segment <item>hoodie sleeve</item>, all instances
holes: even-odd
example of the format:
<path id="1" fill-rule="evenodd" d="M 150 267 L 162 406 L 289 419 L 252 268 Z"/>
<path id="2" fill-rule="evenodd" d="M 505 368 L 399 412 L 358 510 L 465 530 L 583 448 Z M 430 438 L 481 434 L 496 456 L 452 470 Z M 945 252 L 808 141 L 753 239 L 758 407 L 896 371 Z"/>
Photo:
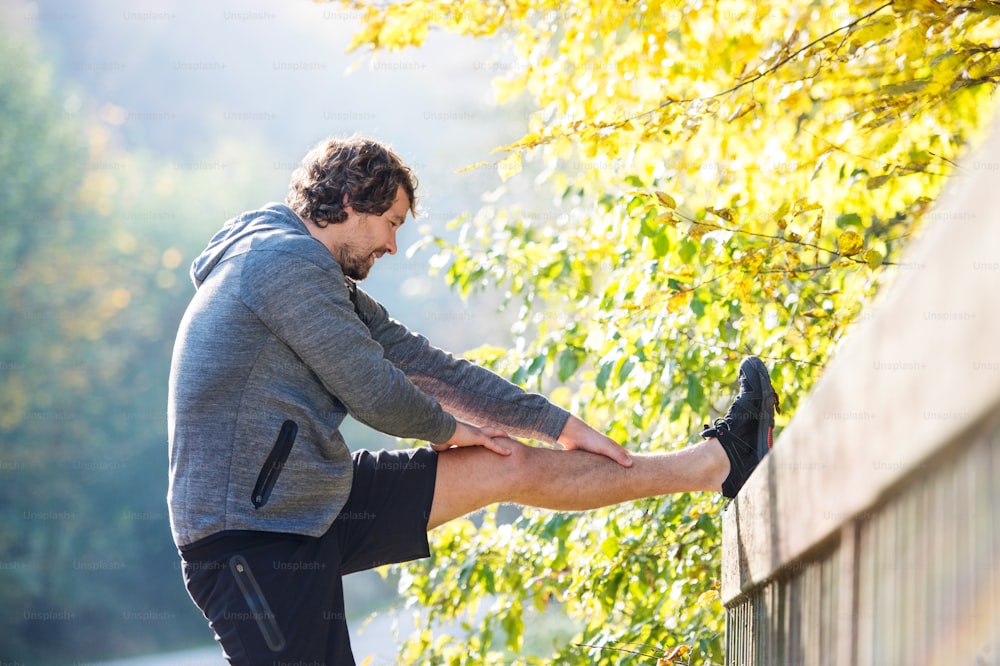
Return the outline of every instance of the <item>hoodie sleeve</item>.
<path id="1" fill-rule="evenodd" d="M 432 346 L 426 338 L 412 332 L 389 316 L 385 308 L 360 289 L 354 288 L 358 314 L 383 348 L 387 358 L 402 370 L 413 383 L 439 401 L 448 412 L 470 423 L 500 427 L 515 436 L 553 442 L 558 438 L 570 413 L 551 403 L 543 395 L 528 392 L 491 371 Z"/>
<path id="2" fill-rule="evenodd" d="M 326 389 L 342 403 L 353 417 L 371 427 L 394 436 L 442 443 L 453 435 L 456 425 L 454 417 L 444 411 L 438 402 L 422 391 L 385 357 L 384 350 L 355 312 L 342 272 L 332 259 L 322 262 L 288 251 L 260 248 L 248 254 L 241 278 L 241 296 L 246 304 L 272 333 L 291 349 L 315 374 Z"/>

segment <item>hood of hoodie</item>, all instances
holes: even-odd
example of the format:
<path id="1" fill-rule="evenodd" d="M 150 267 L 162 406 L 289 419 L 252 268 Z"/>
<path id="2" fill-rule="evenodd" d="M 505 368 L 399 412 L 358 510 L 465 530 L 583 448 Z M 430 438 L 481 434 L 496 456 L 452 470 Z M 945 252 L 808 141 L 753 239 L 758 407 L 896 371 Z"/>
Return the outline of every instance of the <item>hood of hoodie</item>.
<path id="1" fill-rule="evenodd" d="M 278 203 L 270 203 L 260 209 L 246 212 L 227 221 L 223 227 L 215 234 L 201 254 L 192 262 L 190 274 L 196 288 L 200 287 L 215 267 L 227 258 L 241 254 L 249 250 L 252 242 L 260 241 L 272 236 L 289 234 L 311 236 L 302 220 L 286 205 Z"/>

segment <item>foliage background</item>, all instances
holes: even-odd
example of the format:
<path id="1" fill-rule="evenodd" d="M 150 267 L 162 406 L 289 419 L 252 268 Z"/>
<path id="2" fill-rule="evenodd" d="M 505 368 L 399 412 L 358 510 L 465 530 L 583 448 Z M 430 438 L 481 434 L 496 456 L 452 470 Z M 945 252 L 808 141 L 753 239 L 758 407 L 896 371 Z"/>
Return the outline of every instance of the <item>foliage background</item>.
<path id="1" fill-rule="evenodd" d="M 392 142 L 419 172 L 427 198 L 426 238 L 368 285 L 396 316 L 455 352 L 486 342 L 471 354 L 529 387 L 542 389 L 637 451 L 683 446 L 703 421 L 719 415 L 734 391 L 734 365 L 747 350 L 767 358 L 788 418 L 877 288 L 905 269 L 899 251 L 927 220 L 924 211 L 956 168 L 954 160 L 991 114 L 997 73 L 997 2 L 861 2 L 402 2 L 383 7 L 227 0 L 202 7 L 178 1 L 7 2 L 3 6 L 0 82 L 0 225 L 0 661 L 57 665 L 211 642 L 208 630 L 184 590 L 165 519 L 165 378 L 174 329 L 191 292 L 185 272 L 189 261 L 227 216 L 282 196 L 289 172 L 306 147 L 328 133 L 366 132 Z M 496 508 L 436 531 L 434 559 L 389 573 L 420 617 L 399 660 L 455 663 L 629 663 L 667 658 L 720 663 L 721 613 L 717 597 L 717 498 L 692 495 L 638 502 L 580 516 Z M 353 592 L 357 609 L 385 602 L 377 581 L 359 577 Z M 348 439 L 358 447 L 387 444 L 359 427 Z M 492 166 L 455 174 L 502 144 Z M 502 319 L 483 319 L 498 300 L 507 304 Z M 962 225 L 946 211 L 934 211 L 939 223 Z M 484 91 L 493 77 L 501 107 Z M 445 280 L 474 303 L 446 293 Z M 428 260 L 445 279 L 427 279 Z"/>
<path id="2" fill-rule="evenodd" d="M 945 3 L 934 0 L 776 3 L 616 0 L 457 2 L 411 0 L 382 7 L 347 2 L 367 12 L 355 48 L 389 50 L 422 45 L 435 29 L 472 35 L 504 34 L 509 48 L 497 90 L 501 103 L 527 99 L 533 111 L 524 137 L 499 149 L 495 167 L 507 183 L 527 178 L 553 195 L 551 208 L 530 211 L 499 189 L 477 213 L 456 220 L 461 240 L 425 239 L 440 249 L 435 262 L 461 294 L 472 294 L 484 283 L 499 283 L 519 316 L 513 350 L 483 346 L 473 355 L 517 381 L 541 389 L 636 451 L 677 449 L 729 404 L 739 357 L 755 352 L 768 362 L 787 420 L 877 290 L 903 269 L 901 250 L 927 220 L 926 211 L 948 177 L 962 176 L 954 161 L 992 114 L 1000 66 L 1000 4 L 990 1 Z M 465 617 L 481 603 L 489 606 L 484 626 L 468 625 L 469 637 L 455 641 L 425 628 L 413 633 L 406 657 L 432 654 L 443 663 L 547 663 L 722 662 L 723 617 L 718 598 L 716 497 L 695 494 L 634 503 L 575 517 L 527 511 L 509 525 L 487 512 L 479 529 L 461 520 L 437 531 L 434 561 L 408 566 L 401 587 L 413 603 L 436 609 L 431 619 Z M 554 605 L 576 621 L 577 633 L 535 657 L 525 655 L 523 640 L 536 616 Z M 948 211 L 935 210 L 938 223 L 962 226 Z"/>

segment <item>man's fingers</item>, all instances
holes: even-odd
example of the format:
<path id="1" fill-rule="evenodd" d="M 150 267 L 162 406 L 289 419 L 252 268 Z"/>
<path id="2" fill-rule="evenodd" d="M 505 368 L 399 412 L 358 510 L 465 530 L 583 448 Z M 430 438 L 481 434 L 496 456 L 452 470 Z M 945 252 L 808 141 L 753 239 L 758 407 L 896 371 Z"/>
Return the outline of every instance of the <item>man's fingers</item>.
<path id="1" fill-rule="evenodd" d="M 503 438 L 488 438 L 488 444 L 484 444 L 484 446 L 492 451 L 501 455 L 510 455 L 511 451 L 502 444 L 500 443 Z"/>
<path id="2" fill-rule="evenodd" d="M 510 441 L 506 434 L 502 431 L 496 428 L 488 427 L 475 428 L 476 437 L 461 446 L 481 446 L 501 455 L 509 455 L 511 452 L 508 446 L 504 443 L 504 440 Z"/>
<path id="3" fill-rule="evenodd" d="M 505 431 L 492 427 L 479 428 L 462 422 L 458 422 L 455 433 L 448 441 L 440 444 L 430 444 L 431 448 L 436 451 L 441 452 L 453 447 L 460 447 L 481 446 L 501 455 L 509 455 L 511 451 L 503 442 L 504 439 L 510 441 Z"/>
<path id="4" fill-rule="evenodd" d="M 613 460 L 624 467 L 631 467 L 633 462 L 626 449 L 609 439 L 606 439 L 595 447 L 589 450 L 593 453 L 601 454 Z"/>
<path id="5" fill-rule="evenodd" d="M 624 467 L 631 467 L 633 463 L 631 458 L 627 451 L 612 439 L 600 433 L 579 418 L 571 415 L 567 420 L 560 435 L 556 441 L 565 448 L 582 450 L 608 457 Z"/>
<path id="6" fill-rule="evenodd" d="M 608 456 L 620 464 L 625 467 L 630 467 L 634 464 L 626 449 L 615 443 L 611 448 L 611 452 Z"/>

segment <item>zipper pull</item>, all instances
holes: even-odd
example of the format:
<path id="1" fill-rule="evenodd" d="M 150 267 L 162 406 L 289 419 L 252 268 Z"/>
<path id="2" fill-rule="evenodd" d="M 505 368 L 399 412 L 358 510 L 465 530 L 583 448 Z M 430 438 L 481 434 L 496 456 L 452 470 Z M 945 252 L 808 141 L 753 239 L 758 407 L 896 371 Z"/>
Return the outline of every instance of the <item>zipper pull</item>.
<path id="1" fill-rule="evenodd" d="M 265 462 L 257 479 L 252 493 L 251 500 L 255 509 L 259 509 L 266 504 L 286 460 L 289 455 L 297 433 L 297 424 L 291 420 L 285 420 L 282 425 L 275 443 Z"/>

